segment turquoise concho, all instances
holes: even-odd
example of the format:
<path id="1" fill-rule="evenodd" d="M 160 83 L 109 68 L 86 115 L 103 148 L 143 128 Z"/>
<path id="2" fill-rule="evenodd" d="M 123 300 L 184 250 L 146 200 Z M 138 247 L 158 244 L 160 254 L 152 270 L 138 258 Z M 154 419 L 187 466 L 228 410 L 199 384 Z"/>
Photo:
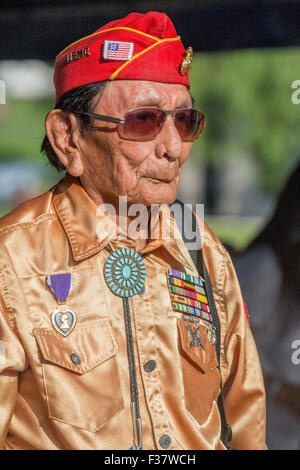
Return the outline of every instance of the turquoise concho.
<path id="1" fill-rule="evenodd" d="M 146 277 L 146 272 L 144 263 L 140 255 L 133 250 L 126 248 L 115 250 L 108 258 L 104 266 L 104 274 L 105 280 L 110 290 L 116 295 L 123 297 L 130 297 L 144 292 L 144 285 Z"/>

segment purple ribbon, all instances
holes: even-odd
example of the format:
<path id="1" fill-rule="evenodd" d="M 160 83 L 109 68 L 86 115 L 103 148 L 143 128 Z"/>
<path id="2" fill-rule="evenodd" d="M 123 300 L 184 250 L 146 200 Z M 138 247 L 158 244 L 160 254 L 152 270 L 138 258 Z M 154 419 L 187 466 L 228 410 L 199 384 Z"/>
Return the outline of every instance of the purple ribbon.
<path id="1" fill-rule="evenodd" d="M 57 301 L 62 302 L 66 301 L 66 300 L 69 295 L 70 289 L 71 289 L 72 275 L 71 273 L 64 273 L 66 274 L 61 274 L 51 275 L 47 276 L 47 283 L 49 287 L 53 292 L 55 295 L 57 299 Z"/>

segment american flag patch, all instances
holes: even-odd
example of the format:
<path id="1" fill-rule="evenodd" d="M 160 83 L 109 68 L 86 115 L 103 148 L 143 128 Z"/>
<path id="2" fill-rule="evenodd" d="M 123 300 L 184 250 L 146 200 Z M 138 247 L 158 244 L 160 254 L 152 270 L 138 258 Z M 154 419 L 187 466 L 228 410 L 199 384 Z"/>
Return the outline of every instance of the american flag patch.
<path id="1" fill-rule="evenodd" d="M 105 40 L 104 44 L 103 53 L 103 57 L 104 59 L 113 60 L 118 60 L 122 61 L 131 60 L 131 59 L 133 55 L 133 48 L 134 44 L 132 43 L 127 42 L 113 41 Z"/>

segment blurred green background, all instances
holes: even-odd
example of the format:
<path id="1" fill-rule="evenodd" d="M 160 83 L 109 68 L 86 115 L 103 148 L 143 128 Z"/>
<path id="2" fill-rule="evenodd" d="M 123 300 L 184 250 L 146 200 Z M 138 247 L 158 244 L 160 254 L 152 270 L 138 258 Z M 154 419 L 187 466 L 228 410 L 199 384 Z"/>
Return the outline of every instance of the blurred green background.
<path id="1" fill-rule="evenodd" d="M 299 48 L 290 48 L 286 49 L 272 49 L 250 50 L 211 54 L 198 54 L 193 64 L 193 71 L 191 75 L 192 93 L 196 99 L 197 106 L 205 111 L 208 123 L 205 138 L 197 141 L 195 147 L 198 152 L 205 155 L 207 163 L 217 165 L 225 154 L 239 155 L 247 153 L 251 156 L 259 170 L 258 184 L 267 191 L 277 191 L 284 181 L 287 172 L 297 158 L 299 147 L 299 136 L 300 115 L 299 108 L 291 102 L 291 95 L 295 90 L 291 88 L 292 83 L 300 76 Z"/>
<path id="2" fill-rule="evenodd" d="M 215 53 L 198 53 L 194 55 L 191 77 L 191 91 L 196 101 L 196 107 L 205 112 L 207 127 L 199 140 L 195 143 L 189 159 L 190 170 L 187 169 L 187 175 L 195 173 L 195 167 L 199 173 L 194 185 L 194 193 L 184 194 L 189 183 L 183 183 L 180 194 L 185 202 L 206 203 L 205 220 L 222 240 L 240 251 L 247 245 L 271 214 L 278 192 L 299 159 L 299 147 L 300 107 L 292 103 L 292 83 L 300 77 L 299 48 L 278 48 Z M 32 194 L 23 191 L 16 197 L 2 198 L 0 190 L 0 214 L 4 214 L 23 200 L 45 190 L 63 176 L 50 168 L 44 156 L 40 154 L 40 147 L 44 134 L 44 120 L 47 113 L 54 105 L 53 89 L 41 97 L 16 96 L 7 83 L 6 104 L 0 104 L 0 169 L 2 163 L 6 165 L 10 162 L 25 162 L 39 168 L 40 181 L 32 187 Z M 237 203 L 224 202 L 224 190 L 220 192 L 224 173 L 235 176 L 229 186 Z M 242 186 L 241 179 L 245 179 L 247 188 L 246 201 L 259 196 L 255 203 L 238 205 L 241 188 L 235 194 L 233 190 L 238 185 Z M 16 166 L 16 186 L 22 182 L 23 174 Z M 251 179 L 247 180 L 247 168 L 253 169 Z M 0 72 L 5 70 L 5 65 L 0 65 Z M 50 71 L 53 64 L 48 64 Z"/>

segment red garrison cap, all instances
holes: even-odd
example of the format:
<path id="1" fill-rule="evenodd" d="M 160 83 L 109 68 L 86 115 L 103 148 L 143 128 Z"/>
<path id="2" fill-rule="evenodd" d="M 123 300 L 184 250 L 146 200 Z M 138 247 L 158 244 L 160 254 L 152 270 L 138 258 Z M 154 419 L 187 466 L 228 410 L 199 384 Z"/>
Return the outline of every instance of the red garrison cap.
<path id="1" fill-rule="evenodd" d="M 56 103 L 65 92 L 80 86 L 106 80 L 146 80 L 167 83 L 183 84 L 190 88 L 190 84 L 187 71 L 191 68 L 191 60 L 192 48 L 188 54 L 188 66 L 181 66 L 187 55 L 180 39 L 170 19 L 165 13 L 149 12 L 145 14 L 132 13 L 124 18 L 110 22 L 92 34 L 76 41 L 68 46 L 57 55 L 55 64 L 54 81 L 56 92 Z"/>

